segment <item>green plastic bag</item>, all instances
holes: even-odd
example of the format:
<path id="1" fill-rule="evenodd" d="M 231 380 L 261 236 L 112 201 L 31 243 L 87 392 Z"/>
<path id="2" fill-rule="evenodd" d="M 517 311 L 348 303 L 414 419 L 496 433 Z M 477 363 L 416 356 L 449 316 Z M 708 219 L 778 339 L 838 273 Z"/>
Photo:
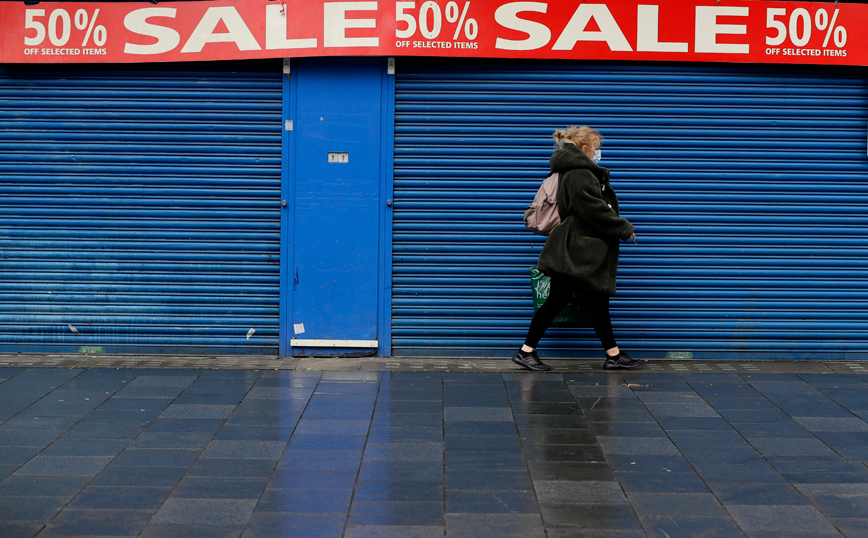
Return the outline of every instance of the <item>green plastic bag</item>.
<path id="1" fill-rule="evenodd" d="M 555 318 L 552 324 L 553 327 L 592 327 L 592 323 L 586 311 L 580 308 L 581 300 L 575 293 L 573 297 L 559 314 Z M 534 312 L 535 314 L 545 302 L 549 295 L 550 289 L 550 278 L 539 271 L 536 265 L 530 267 L 531 283 L 533 294 Z"/>

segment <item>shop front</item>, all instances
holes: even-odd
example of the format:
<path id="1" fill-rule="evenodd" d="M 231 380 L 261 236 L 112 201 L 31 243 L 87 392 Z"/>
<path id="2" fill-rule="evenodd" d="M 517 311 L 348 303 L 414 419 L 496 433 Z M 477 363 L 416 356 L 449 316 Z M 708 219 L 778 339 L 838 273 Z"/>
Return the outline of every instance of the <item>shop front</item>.
<path id="1" fill-rule="evenodd" d="M 276 354 L 280 355 L 507 356 L 521 343 L 532 312 L 529 272 L 545 240 L 523 229 L 522 214 L 547 172 L 553 129 L 586 124 L 604 133 L 603 155 L 625 215 L 637 226 L 637 244 L 624 244 L 612 318 L 621 344 L 636 357 L 702 359 L 863 359 L 868 353 L 868 109 L 868 46 L 854 29 L 868 22 L 866 5 L 799 2 L 669 0 L 653 6 L 628 2 L 411 2 L 279 3 L 250 0 L 228 7 L 216 2 L 2 5 L 6 29 L 0 77 L 0 226 L 3 230 L 0 279 L 1 352 Z M 546 356 L 597 357 L 591 329 L 554 329 L 544 343 Z M 90 27 L 89 47 L 77 47 Z"/>

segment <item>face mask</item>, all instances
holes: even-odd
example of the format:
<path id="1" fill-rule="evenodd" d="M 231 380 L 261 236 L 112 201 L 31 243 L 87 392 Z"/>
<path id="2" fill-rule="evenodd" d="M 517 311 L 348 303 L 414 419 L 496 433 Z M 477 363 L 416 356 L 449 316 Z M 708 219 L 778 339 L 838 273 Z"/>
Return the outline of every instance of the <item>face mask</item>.
<path id="1" fill-rule="evenodd" d="M 601 151 L 599 148 L 595 153 L 593 159 L 592 159 L 594 163 L 595 164 L 599 163 L 601 159 Z"/>

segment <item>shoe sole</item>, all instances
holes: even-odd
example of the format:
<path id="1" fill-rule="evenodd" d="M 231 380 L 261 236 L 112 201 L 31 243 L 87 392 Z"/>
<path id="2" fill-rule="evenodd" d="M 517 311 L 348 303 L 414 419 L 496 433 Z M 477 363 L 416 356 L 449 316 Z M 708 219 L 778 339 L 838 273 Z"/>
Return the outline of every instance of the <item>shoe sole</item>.
<path id="1" fill-rule="evenodd" d="M 512 357 L 512 361 L 516 364 L 531 371 L 546 371 L 550 370 L 550 367 L 536 369 L 538 368 L 533 368 L 527 365 L 519 360 L 515 357 Z"/>
<path id="2" fill-rule="evenodd" d="M 641 362 L 633 366 L 623 365 L 616 365 L 618 364 L 610 365 L 608 362 L 603 365 L 603 369 L 608 370 L 625 369 L 629 370 L 633 370 L 639 368 L 642 364 Z"/>

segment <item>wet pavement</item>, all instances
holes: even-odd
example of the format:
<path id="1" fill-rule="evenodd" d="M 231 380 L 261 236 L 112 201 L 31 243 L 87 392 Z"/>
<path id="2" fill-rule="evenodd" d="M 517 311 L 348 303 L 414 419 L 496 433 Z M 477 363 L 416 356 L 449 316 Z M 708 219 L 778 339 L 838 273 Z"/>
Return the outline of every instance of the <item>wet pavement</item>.
<path id="1" fill-rule="evenodd" d="M 282 538 L 287 537 L 584 537 L 603 538 L 664 537 L 868 537 L 868 371 L 863 363 L 651 363 L 644 372 L 601 372 L 596 364 L 557 363 L 561 371 L 542 374 L 517 371 L 501 360 L 496 370 L 433 371 L 436 361 L 381 372 L 352 366 L 342 370 L 268 369 L 222 369 L 149 367 L 128 360 L 125 367 L 34 367 L 19 358 L 20 366 L 0 367 L 0 537 Z"/>

